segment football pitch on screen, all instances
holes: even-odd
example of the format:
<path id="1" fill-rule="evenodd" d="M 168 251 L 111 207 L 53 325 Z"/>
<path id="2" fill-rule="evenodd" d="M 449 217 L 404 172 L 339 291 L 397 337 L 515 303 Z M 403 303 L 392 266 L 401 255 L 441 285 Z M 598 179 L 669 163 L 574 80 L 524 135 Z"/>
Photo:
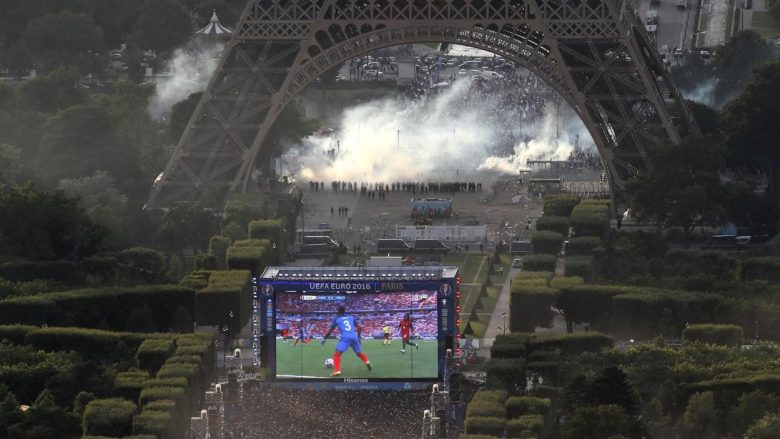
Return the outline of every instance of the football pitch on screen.
<path id="1" fill-rule="evenodd" d="M 368 371 L 364 363 L 359 359 L 351 348 L 344 352 L 341 357 L 341 375 L 338 379 L 349 378 L 371 378 L 375 379 L 394 378 L 438 378 L 438 340 L 413 340 L 419 345 L 419 349 L 407 345 L 405 354 L 400 352 L 402 344 L 400 339 L 393 339 L 389 345 L 383 345 L 381 339 L 363 339 L 362 350 L 368 358 L 373 368 L 372 372 Z M 304 345 L 300 342 L 293 347 L 294 340 L 289 340 L 285 343 L 280 339 L 276 339 L 276 374 L 278 378 L 329 378 L 334 369 L 326 367 L 326 359 L 332 358 L 339 339 L 329 339 L 323 346 L 320 339 L 313 339 L 310 344 Z"/>

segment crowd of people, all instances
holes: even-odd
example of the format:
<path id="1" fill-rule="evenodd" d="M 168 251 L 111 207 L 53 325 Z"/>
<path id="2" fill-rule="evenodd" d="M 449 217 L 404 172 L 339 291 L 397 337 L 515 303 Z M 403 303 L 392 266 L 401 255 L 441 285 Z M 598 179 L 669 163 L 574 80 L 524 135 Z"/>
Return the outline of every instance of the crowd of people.
<path id="1" fill-rule="evenodd" d="M 345 439 L 358 437 L 366 439 L 403 438 L 419 437 L 422 426 L 422 412 L 430 406 L 430 391 L 357 391 L 353 392 L 286 389 L 260 385 L 243 385 L 237 414 L 230 416 L 225 429 L 226 437 L 236 439 L 275 438 L 304 439 Z"/>
<path id="2" fill-rule="evenodd" d="M 360 319 L 364 337 L 382 338 L 382 326 L 387 325 L 395 328 L 405 313 L 410 313 L 414 324 L 414 336 L 426 339 L 434 339 L 438 336 L 436 295 L 434 291 L 428 294 L 414 293 L 383 293 L 350 295 L 346 301 L 347 313 Z M 289 337 L 298 337 L 302 328 L 309 338 L 321 337 L 328 331 L 335 315 L 335 304 L 342 302 L 327 300 L 301 300 L 299 294 L 280 294 L 277 298 L 277 331 L 280 335 L 285 334 Z"/>

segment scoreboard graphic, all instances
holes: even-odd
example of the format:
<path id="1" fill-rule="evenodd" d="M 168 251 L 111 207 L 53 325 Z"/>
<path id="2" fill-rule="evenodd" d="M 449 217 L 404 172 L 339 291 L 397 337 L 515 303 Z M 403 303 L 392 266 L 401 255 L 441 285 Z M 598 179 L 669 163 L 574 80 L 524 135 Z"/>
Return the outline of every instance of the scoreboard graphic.
<path id="1" fill-rule="evenodd" d="M 260 277 L 254 279 L 253 322 L 253 346 L 266 381 L 313 389 L 408 389 L 421 388 L 442 378 L 447 350 L 455 352 L 458 342 L 459 279 L 456 267 L 268 267 Z"/>

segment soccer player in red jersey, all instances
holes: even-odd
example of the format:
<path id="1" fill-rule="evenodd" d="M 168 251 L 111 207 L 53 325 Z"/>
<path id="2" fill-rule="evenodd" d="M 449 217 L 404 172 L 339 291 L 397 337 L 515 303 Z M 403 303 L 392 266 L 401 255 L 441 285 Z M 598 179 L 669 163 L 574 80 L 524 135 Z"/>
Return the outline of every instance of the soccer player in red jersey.
<path id="1" fill-rule="evenodd" d="M 419 349 L 419 345 L 412 342 L 411 339 L 411 333 L 413 329 L 412 320 L 409 312 L 405 314 L 399 325 L 401 331 L 402 345 L 401 354 L 406 352 L 405 348 L 407 344 L 413 346 L 417 349 Z"/>

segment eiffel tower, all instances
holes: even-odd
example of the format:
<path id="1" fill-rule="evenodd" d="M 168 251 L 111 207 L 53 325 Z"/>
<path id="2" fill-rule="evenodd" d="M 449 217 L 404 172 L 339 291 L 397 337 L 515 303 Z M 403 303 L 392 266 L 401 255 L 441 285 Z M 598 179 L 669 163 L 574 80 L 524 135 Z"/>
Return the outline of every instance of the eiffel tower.
<path id="1" fill-rule="evenodd" d="M 258 190 L 252 178 L 256 160 L 271 126 L 291 99 L 322 73 L 353 58 L 383 47 L 422 42 L 438 42 L 469 46 L 497 54 L 539 76 L 562 96 L 587 127 L 605 164 L 615 206 L 625 201 L 624 183 L 651 165 L 646 158 L 647 147 L 663 142 L 679 143 L 681 136 L 699 131 L 675 86 L 671 82 L 655 49 L 651 46 L 631 0 L 625 0 L 250 0 L 209 84 L 161 176 L 154 183 L 146 208 L 164 208 L 185 200 L 219 204 L 232 194 Z"/>

